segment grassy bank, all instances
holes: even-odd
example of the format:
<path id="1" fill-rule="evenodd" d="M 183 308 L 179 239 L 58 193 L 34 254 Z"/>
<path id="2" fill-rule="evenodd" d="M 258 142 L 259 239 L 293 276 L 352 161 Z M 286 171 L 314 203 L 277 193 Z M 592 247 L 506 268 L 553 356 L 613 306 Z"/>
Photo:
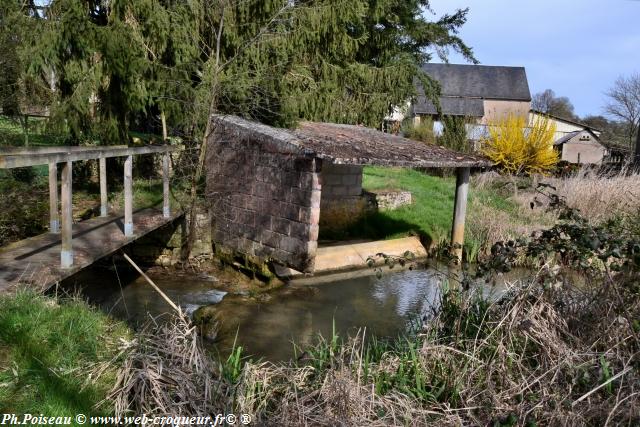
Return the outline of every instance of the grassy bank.
<path id="1" fill-rule="evenodd" d="M 555 187 L 554 192 L 572 208 L 579 209 L 589 222 L 598 224 L 637 212 L 640 207 L 640 175 L 623 172 L 609 176 L 581 170 L 577 175 L 565 178 L 535 177 L 518 178 L 503 176 L 493 172 L 473 176 L 471 180 L 464 247 L 468 259 L 473 260 L 487 255 L 492 244 L 498 241 L 506 241 L 529 236 L 534 232 L 551 227 L 557 219 L 557 213 L 548 211 L 549 199 L 538 191 L 540 182 Z M 416 170 L 395 168 L 365 167 L 364 172 L 363 187 L 368 191 L 385 190 L 403 190 L 412 192 L 413 204 L 390 211 L 379 212 L 365 217 L 340 237 L 353 238 L 386 239 L 400 237 L 410 233 L 419 235 L 427 242 L 435 246 L 447 245 L 450 235 L 455 189 L 455 176 L 442 177 L 429 175 Z M 551 187 L 543 187 L 548 192 Z"/>
<path id="2" fill-rule="evenodd" d="M 326 337 L 304 351 L 297 360 L 279 364 L 243 360 L 240 348 L 225 360 L 217 360 L 205 351 L 198 333 L 187 318 L 177 315 L 170 321 L 151 324 L 130 340 L 125 328 L 76 300 L 63 301 L 26 294 L 0 299 L 0 361 L 0 408 L 7 412 L 40 412 L 53 415 L 79 412 L 92 413 L 95 403 L 107 397 L 107 405 L 97 411 L 131 414 L 201 416 L 219 413 L 251 414 L 254 425 L 482 425 L 503 426 L 528 425 L 635 425 L 640 419 L 640 239 L 637 214 L 594 225 L 574 209 L 563 207 L 556 225 L 528 241 L 499 247 L 485 266 L 488 272 L 503 271 L 516 259 L 526 255 L 536 267 L 497 301 L 484 298 L 480 290 L 451 278 L 435 309 L 403 337 L 388 340 L 364 339 L 365 330 L 354 338 Z M 87 372 L 97 373 L 104 367 L 103 374 L 86 381 Z"/>
<path id="3" fill-rule="evenodd" d="M 227 360 L 216 364 L 204 353 L 190 324 L 181 319 L 144 334 L 131 352 L 115 394 L 116 407 L 145 413 L 154 409 L 149 402 L 161 402 L 160 412 L 176 410 L 171 401 L 190 402 L 181 408 L 193 416 L 222 410 L 250 414 L 257 425 L 490 425 L 494 426 L 583 425 L 635 425 L 640 419 L 640 292 L 640 237 L 621 220 L 595 227 L 570 208 L 556 225 L 530 241 L 502 247 L 490 264 L 498 270 L 520 256 L 531 256 L 539 266 L 496 301 L 486 299 L 479 290 L 466 289 L 451 278 L 449 289 L 442 294 L 438 310 L 426 315 L 421 326 L 394 340 L 364 340 L 363 334 L 344 340 L 334 335 L 307 349 L 296 361 L 278 364 L 242 361 L 239 348 Z M 153 381 L 160 371 L 170 380 L 171 387 Z M 581 272 L 579 283 L 574 282 L 569 272 Z"/>
<path id="4" fill-rule="evenodd" d="M 390 211 L 381 212 L 367 216 L 349 230 L 349 237 L 356 238 L 386 239 L 399 237 L 411 233 L 419 235 L 426 241 L 435 246 L 446 244 L 450 238 L 455 190 L 455 176 L 442 177 L 429 175 L 416 170 L 401 168 L 365 167 L 364 172 L 363 186 L 367 191 L 386 190 L 403 190 L 412 192 L 412 204 Z M 525 208 L 521 200 L 514 199 L 509 181 L 493 175 L 492 180 L 474 178 L 471 183 L 465 241 L 465 250 L 469 259 L 475 260 L 478 255 L 487 252 L 489 244 L 498 240 L 505 240 L 513 235 L 528 234 L 535 229 L 543 228 L 553 223 L 554 218 L 539 211 L 533 212 Z"/>
<path id="5" fill-rule="evenodd" d="M 21 413 L 44 414 L 48 416 L 71 416 L 78 414 L 110 413 L 113 409 L 108 406 L 96 410 L 95 405 L 104 399 L 115 381 L 116 373 L 114 359 L 118 357 L 119 339 L 129 339 L 130 333 L 124 324 L 116 322 L 77 299 L 58 299 L 36 295 L 29 292 L 22 292 L 14 296 L 4 296 L 0 298 L 0 413 Z"/>

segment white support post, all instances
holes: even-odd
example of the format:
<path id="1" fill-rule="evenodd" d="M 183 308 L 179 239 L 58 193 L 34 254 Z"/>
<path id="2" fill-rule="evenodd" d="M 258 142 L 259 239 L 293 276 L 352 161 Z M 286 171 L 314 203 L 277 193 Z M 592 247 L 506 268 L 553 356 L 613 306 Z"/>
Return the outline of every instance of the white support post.
<path id="1" fill-rule="evenodd" d="M 101 202 L 100 209 L 100 216 L 105 218 L 108 214 L 108 205 L 107 182 L 106 158 L 102 157 L 99 160 L 100 189 L 100 198 Z"/>
<path id="2" fill-rule="evenodd" d="M 163 156 L 163 218 L 170 218 L 170 211 L 169 188 L 169 172 L 170 164 L 169 153 L 164 153 Z"/>
<path id="3" fill-rule="evenodd" d="M 132 156 L 128 155 L 125 161 L 124 168 L 124 215 L 125 219 L 124 224 L 124 232 L 125 236 L 133 236 L 133 224 L 132 211 L 133 207 L 132 170 Z"/>
<path id="4" fill-rule="evenodd" d="M 468 191 L 469 186 L 470 168 L 468 167 L 461 168 L 457 168 L 456 190 L 455 197 L 454 214 L 452 228 L 451 246 L 453 254 L 457 257 L 458 261 L 462 260 L 464 237 L 465 220 L 466 214 Z"/>
<path id="5" fill-rule="evenodd" d="M 72 219 L 72 161 L 63 162 L 61 177 L 62 181 L 61 193 L 62 215 L 62 231 L 61 266 L 63 268 L 70 268 L 73 264 L 72 230 L 73 217 Z"/>
<path id="6" fill-rule="evenodd" d="M 50 233 L 60 233 L 59 205 L 58 190 L 57 167 L 57 163 L 49 163 L 49 181 L 50 225 Z"/>

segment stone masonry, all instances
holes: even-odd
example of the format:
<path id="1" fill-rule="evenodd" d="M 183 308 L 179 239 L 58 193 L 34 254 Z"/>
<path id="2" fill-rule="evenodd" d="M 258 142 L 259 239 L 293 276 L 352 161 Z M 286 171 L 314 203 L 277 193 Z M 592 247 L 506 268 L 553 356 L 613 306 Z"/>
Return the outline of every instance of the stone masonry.
<path id="1" fill-rule="evenodd" d="M 234 127 L 227 128 L 220 122 L 207 144 L 207 197 L 212 218 L 213 242 L 218 252 L 224 255 L 250 257 L 252 262 L 259 263 L 275 260 L 300 271 L 307 272 L 313 271 L 319 226 L 321 188 L 320 179 L 321 160 L 306 158 L 290 150 L 277 139 L 257 136 Z"/>
<path id="2" fill-rule="evenodd" d="M 322 189 L 321 204 L 320 227 L 324 230 L 338 230 L 346 228 L 359 220 L 366 211 L 366 202 L 362 197 L 362 187 L 363 167 L 359 165 L 349 165 L 325 163 L 322 169 Z"/>
<path id="3" fill-rule="evenodd" d="M 313 273 L 321 219 L 324 226 L 341 226 L 351 224 L 367 211 L 367 198 L 362 195 L 362 165 L 441 168 L 452 167 L 468 174 L 470 168 L 491 167 L 491 162 L 482 157 L 456 152 L 439 146 L 429 145 L 359 126 L 326 123 L 300 122 L 295 129 L 280 129 L 231 115 L 214 115 L 209 119 L 212 130 L 207 139 L 205 164 L 206 170 L 206 202 L 211 218 L 212 242 L 216 253 L 235 262 L 243 261 L 246 266 L 264 267 L 265 262 L 272 261 L 306 273 Z"/>

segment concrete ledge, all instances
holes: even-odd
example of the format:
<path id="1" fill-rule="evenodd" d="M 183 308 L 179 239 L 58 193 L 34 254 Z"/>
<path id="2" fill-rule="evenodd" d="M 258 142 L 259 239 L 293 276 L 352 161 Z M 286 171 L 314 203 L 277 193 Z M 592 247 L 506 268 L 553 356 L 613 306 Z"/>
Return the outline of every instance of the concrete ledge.
<path id="1" fill-rule="evenodd" d="M 351 244 L 347 243 L 338 246 L 318 247 L 315 260 L 315 268 L 313 274 L 315 276 L 370 268 L 367 264 L 367 257 L 374 257 L 378 253 L 383 253 L 392 256 L 402 256 L 407 250 L 414 254 L 416 259 L 422 259 L 427 257 L 427 252 L 417 237 L 408 237 L 398 239 Z M 304 274 L 292 269 L 284 267 L 276 267 L 276 273 L 279 277 L 292 279 L 303 277 Z M 376 259 L 377 264 L 382 264 L 382 259 Z"/>

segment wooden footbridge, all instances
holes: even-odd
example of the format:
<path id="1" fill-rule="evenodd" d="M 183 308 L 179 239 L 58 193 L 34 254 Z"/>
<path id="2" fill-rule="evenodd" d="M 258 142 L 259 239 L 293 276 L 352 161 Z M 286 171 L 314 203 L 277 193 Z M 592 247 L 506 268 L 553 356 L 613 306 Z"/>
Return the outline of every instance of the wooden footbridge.
<path id="1" fill-rule="evenodd" d="M 40 289 L 45 289 L 154 230 L 172 221 L 181 214 L 170 210 L 169 191 L 170 153 L 180 150 L 180 146 L 162 145 L 150 145 L 135 147 L 121 146 L 97 147 L 0 148 L 0 169 L 6 169 L 42 165 L 49 165 L 50 232 L 14 243 L 0 249 L 0 293 L 7 292 L 20 283 L 27 283 Z M 100 217 L 73 224 L 72 209 L 72 166 L 74 161 L 99 159 L 100 191 Z M 163 209 L 149 208 L 133 211 L 133 155 L 161 154 L 163 169 Z M 124 168 L 124 212 L 120 214 L 108 213 L 106 159 L 112 157 L 125 157 Z M 59 194 L 58 169 L 61 165 L 61 190 Z"/>

